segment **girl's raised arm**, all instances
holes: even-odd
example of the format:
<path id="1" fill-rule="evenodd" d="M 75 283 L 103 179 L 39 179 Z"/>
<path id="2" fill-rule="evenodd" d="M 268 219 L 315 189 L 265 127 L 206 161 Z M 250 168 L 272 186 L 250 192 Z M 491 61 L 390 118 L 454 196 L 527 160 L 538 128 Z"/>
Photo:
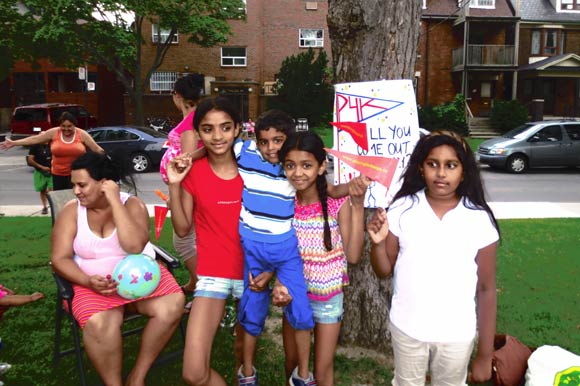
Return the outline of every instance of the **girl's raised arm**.
<path id="1" fill-rule="evenodd" d="M 382 208 L 378 208 L 367 225 L 368 232 L 371 239 L 371 264 L 376 275 L 380 278 L 385 278 L 392 274 L 394 265 L 397 258 L 399 247 L 398 237 L 389 231 L 386 211 Z"/>
<path id="2" fill-rule="evenodd" d="M 171 211 L 171 220 L 176 234 L 180 237 L 185 237 L 190 231 L 193 224 L 193 198 L 183 187 L 181 183 L 190 170 L 192 165 L 190 157 L 180 156 L 172 159 L 167 168 L 167 172 L 169 192 L 169 207 Z"/>

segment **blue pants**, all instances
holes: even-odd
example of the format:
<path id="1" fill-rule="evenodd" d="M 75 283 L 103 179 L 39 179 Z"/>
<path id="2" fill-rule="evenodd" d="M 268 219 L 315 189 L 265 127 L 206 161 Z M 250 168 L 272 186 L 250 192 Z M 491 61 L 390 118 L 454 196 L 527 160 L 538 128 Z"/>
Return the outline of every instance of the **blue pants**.
<path id="1" fill-rule="evenodd" d="M 297 239 L 295 235 L 281 243 L 267 243 L 244 239 L 242 245 L 244 252 L 244 291 L 239 306 L 238 319 L 243 328 L 251 335 L 257 336 L 262 333 L 269 309 L 270 299 L 270 290 L 258 292 L 249 289 L 249 271 L 254 277 L 263 272 L 274 272 L 281 283 L 287 287 L 292 299 L 290 303 L 285 309 L 285 315 L 291 326 L 297 330 L 308 330 L 314 328 L 314 322 L 313 315 L 309 300 L 303 270 L 303 263 L 298 251 Z"/>

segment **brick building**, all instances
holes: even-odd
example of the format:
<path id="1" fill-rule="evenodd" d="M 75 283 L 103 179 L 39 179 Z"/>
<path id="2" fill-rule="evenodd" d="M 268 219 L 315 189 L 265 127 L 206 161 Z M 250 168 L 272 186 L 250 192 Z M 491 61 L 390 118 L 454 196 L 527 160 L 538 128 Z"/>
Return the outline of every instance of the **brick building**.
<path id="1" fill-rule="evenodd" d="M 531 106 L 530 102 L 539 100 L 543 101 L 543 115 L 571 117 L 580 115 L 580 0 L 471 0 L 462 7 L 462 0 L 423 0 L 419 54 L 416 66 L 417 100 L 420 105 L 434 105 L 451 101 L 456 94 L 465 94 L 469 114 L 476 117 L 488 115 L 494 99 L 517 99 Z"/>
<path id="2" fill-rule="evenodd" d="M 543 111 L 545 115 L 568 117 L 580 117 L 580 0 L 524 0 L 521 6 L 520 41 L 518 77 L 518 99 L 524 102 L 529 102 L 533 100 L 543 100 Z"/>
<path id="3" fill-rule="evenodd" d="M 116 79 L 113 73 L 109 71 L 103 66 L 89 66 L 85 69 L 88 79 L 80 80 L 78 71 L 56 66 L 46 60 L 40 60 L 38 66 L 22 62 L 16 63 L 10 76 L 0 83 L 0 129 L 8 129 L 12 112 L 16 106 L 40 103 L 70 103 L 84 105 L 91 113 L 97 117 L 99 124 L 122 124 L 124 119 L 123 94 L 124 90 L 122 86 Z M 92 91 L 87 91 L 87 82 L 91 82 L 96 88 Z"/>
<path id="4" fill-rule="evenodd" d="M 417 100 L 420 105 L 435 105 L 451 101 L 457 93 L 465 95 L 468 109 L 475 116 L 484 116 L 489 115 L 493 99 L 510 99 L 515 92 L 514 74 L 517 70 L 517 34 L 518 18 L 516 10 L 509 0 L 472 0 L 465 6 L 459 8 L 457 0 L 425 0 L 423 4 L 421 23 L 420 53 L 416 64 L 417 90 Z"/>
<path id="5" fill-rule="evenodd" d="M 246 0 L 246 20 L 230 20 L 233 34 L 225 45 L 208 48 L 203 48 L 187 42 L 187 36 L 177 36 L 161 67 L 152 77 L 150 83 L 151 94 L 144 102 L 146 111 L 152 111 L 156 106 L 172 112 L 176 109 L 171 104 L 171 98 L 161 97 L 171 92 L 173 82 L 177 77 L 190 72 L 204 74 L 206 82 L 206 95 L 225 95 L 235 101 L 238 106 L 244 121 L 256 118 L 264 108 L 265 99 L 272 94 L 272 88 L 281 65 L 286 57 L 303 52 L 309 48 L 324 49 L 330 57 L 331 53 L 326 22 L 328 7 L 327 1 L 281 0 Z M 147 40 L 143 50 L 143 63 L 146 68 L 154 58 L 157 26 L 149 24 L 144 29 Z"/>

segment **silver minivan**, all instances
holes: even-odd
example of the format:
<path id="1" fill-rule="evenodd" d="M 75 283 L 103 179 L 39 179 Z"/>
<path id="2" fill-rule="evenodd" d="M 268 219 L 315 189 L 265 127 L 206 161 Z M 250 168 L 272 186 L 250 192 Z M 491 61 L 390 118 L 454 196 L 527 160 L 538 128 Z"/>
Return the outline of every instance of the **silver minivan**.
<path id="1" fill-rule="evenodd" d="M 510 131 L 499 137 L 484 141 L 479 145 L 478 154 L 480 163 L 496 168 L 506 169 L 514 173 L 524 173 L 528 168 L 541 167 L 572 166 L 580 166 L 580 121 L 572 120 L 553 120 L 528 123 Z"/>

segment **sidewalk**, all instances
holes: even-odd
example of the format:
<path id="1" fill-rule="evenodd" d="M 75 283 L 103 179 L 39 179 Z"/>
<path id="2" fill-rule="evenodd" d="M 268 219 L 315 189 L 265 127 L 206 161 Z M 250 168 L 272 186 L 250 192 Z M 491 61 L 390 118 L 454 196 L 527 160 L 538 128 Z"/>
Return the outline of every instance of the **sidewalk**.
<path id="1" fill-rule="evenodd" d="M 498 219 L 516 219 L 539 218 L 580 218 L 580 203 L 563 203 L 541 202 L 491 202 L 490 205 L 495 214 Z M 6 216 L 44 216 L 48 217 L 51 215 L 41 215 L 41 205 L 32 206 L 26 205 L 13 205 L 11 206 L 0 206 L 0 212 Z M 150 217 L 154 217 L 154 212 L 153 205 L 147 205 Z"/>

